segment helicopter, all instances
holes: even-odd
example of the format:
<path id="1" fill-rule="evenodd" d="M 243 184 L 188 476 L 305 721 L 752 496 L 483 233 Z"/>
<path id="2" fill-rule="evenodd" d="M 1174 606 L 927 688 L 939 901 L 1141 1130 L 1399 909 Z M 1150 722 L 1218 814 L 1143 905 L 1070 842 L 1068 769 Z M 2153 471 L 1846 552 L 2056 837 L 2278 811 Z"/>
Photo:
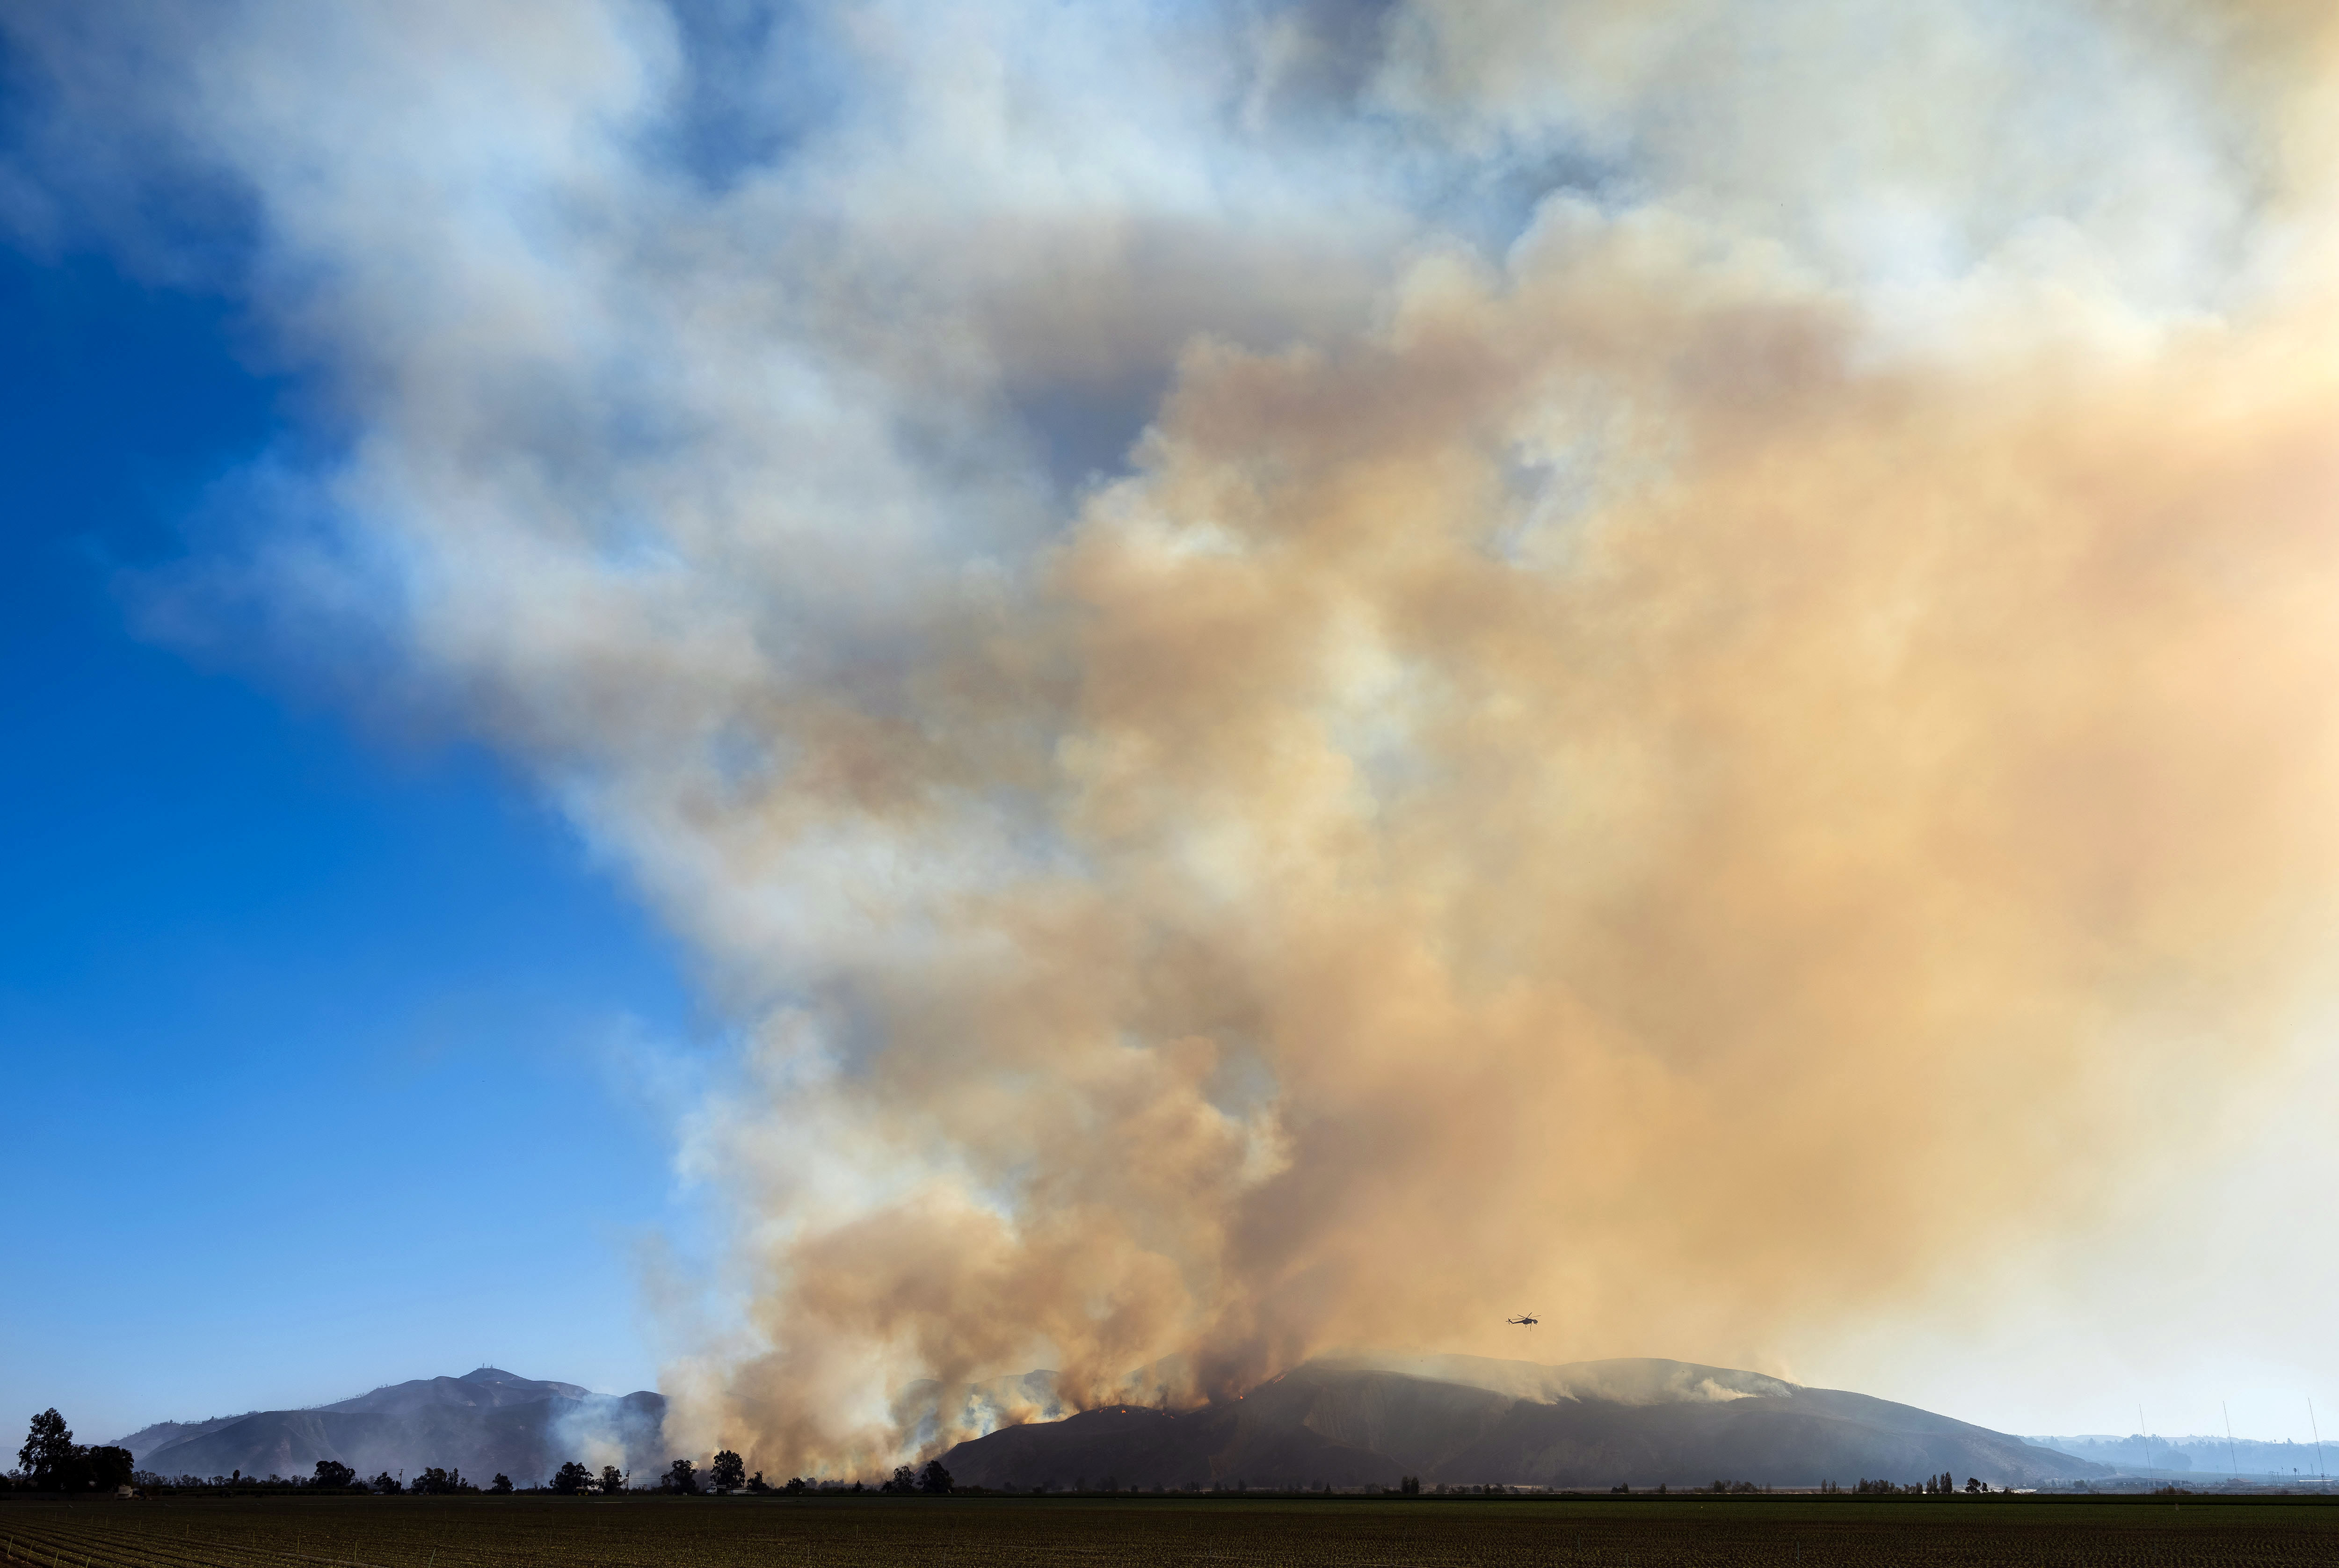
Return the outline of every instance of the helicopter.
<path id="1" fill-rule="evenodd" d="M 1505 1323 L 1515 1326 L 1524 1326 L 1531 1328 L 1540 1321 L 1535 1315 L 1529 1314 L 1507 1319 Z"/>

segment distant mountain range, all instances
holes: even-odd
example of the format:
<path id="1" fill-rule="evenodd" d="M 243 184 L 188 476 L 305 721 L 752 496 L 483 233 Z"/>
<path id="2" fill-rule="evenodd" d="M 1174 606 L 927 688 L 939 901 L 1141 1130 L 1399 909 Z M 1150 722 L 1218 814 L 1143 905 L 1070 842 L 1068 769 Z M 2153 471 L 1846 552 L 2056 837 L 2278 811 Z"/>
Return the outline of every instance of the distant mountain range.
<path id="1" fill-rule="evenodd" d="M 2109 1475 L 2109 1467 L 1936 1414 L 1852 1393 L 1809 1388 L 1749 1372 L 1647 1358 L 1548 1366 L 1465 1356 L 1387 1356 L 1314 1360 L 1235 1399 L 1178 1413 L 1140 1405 L 1098 1407 L 1059 1420 L 1005 1426 L 951 1449 L 943 1462 L 959 1481 L 985 1486 L 1244 1484 L 1256 1487 L 1396 1485 L 1406 1475 L 1434 1484 L 1595 1487 L 1706 1484 L 1716 1480 L 1794 1487 L 1878 1478 L 1910 1484 L 1939 1472 L 2009 1487 Z M 1016 1390 L 1046 1414 L 1045 1392 L 1026 1376 Z"/>
<path id="2" fill-rule="evenodd" d="M 2113 1466 L 2124 1474 L 2193 1480 L 2212 1484 L 2231 1478 L 2260 1484 L 2301 1484 L 2339 1473 L 2339 1437 L 2325 1445 L 2291 1441 L 2275 1442 L 2207 1435 L 2171 1436 L 2131 1434 L 2030 1437 L 2025 1440 Z"/>
<path id="3" fill-rule="evenodd" d="M 455 1469 L 482 1482 L 501 1472 L 521 1485 L 542 1482 L 565 1460 L 617 1464 L 646 1477 L 666 1464 L 660 1440 L 666 1401 L 656 1392 L 606 1396 L 572 1384 L 528 1379 L 485 1366 L 459 1377 L 420 1378 L 311 1409 L 256 1412 L 197 1423 L 159 1423 L 117 1441 L 131 1450 L 139 1469 L 166 1474 L 308 1477 L 320 1459 L 338 1460 L 368 1477 L 382 1472 L 415 1474 L 427 1467 Z"/>
<path id="4" fill-rule="evenodd" d="M 1232 1400 L 1177 1412 L 1139 1404 L 1067 1412 L 1045 1371 L 964 1389 L 952 1418 L 998 1428 L 949 1450 L 943 1463 L 962 1483 L 992 1487 L 1100 1485 L 1396 1486 L 1404 1475 L 1443 1485 L 1691 1486 L 1718 1480 L 1796 1487 L 1877 1478 L 1908 1484 L 1941 1472 L 2015 1487 L 2110 1475 L 2125 1455 L 2074 1455 L 1905 1405 L 1736 1370 L 1663 1360 L 1615 1360 L 1554 1366 L 1474 1357 L 1383 1356 L 1315 1359 Z M 459 1376 L 413 1380 L 324 1406 L 153 1425 L 120 1440 L 141 1469 L 166 1475 L 309 1476 L 320 1458 L 342 1462 L 364 1476 L 449 1467 L 482 1482 L 500 1472 L 522 1486 L 543 1482 L 564 1460 L 617 1464 L 646 1483 L 673 1458 L 663 1446 L 664 1397 L 650 1391 L 616 1396 L 486 1367 Z M 904 1410 L 940 1399 L 938 1385 L 904 1389 Z"/>

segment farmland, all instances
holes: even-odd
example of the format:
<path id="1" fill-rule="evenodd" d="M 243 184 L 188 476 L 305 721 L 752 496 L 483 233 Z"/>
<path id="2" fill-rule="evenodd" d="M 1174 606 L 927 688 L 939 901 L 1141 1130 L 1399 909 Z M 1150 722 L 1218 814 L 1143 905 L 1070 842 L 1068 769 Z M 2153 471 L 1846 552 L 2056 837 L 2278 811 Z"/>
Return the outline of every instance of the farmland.
<path id="1" fill-rule="evenodd" d="M 1647 1500 L 1394 1500 L 1262 1498 L 566 1499 L 522 1497 L 439 1499 L 342 1497 L 166 1498 L 150 1502 L 14 1503 L 0 1506 L 0 1563 L 89 1568 L 481 1568 L 503 1564 L 597 1568 L 716 1568 L 809 1565 L 1141 1564 L 1150 1568 L 1189 1563 L 1286 1568 L 1312 1564 L 1564 1565 L 1725 1568 L 1729 1565 L 2103 1564 L 2324 1565 L 2339 1561 L 2339 1500 L 1868 1499 L 1799 1497 Z"/>

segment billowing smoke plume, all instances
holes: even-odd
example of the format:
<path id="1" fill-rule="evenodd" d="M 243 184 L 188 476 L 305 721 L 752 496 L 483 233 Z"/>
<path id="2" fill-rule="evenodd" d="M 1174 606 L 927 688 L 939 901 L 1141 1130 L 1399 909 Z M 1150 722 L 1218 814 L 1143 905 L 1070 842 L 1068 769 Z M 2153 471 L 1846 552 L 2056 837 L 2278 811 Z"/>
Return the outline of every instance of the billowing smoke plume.
<path id="1" fill-rule="evenodd" d="M 743 1040 L 737 1079 L 694 1122 L 687 1164 L 736 1208 L 746 1336 L 672 1374 L 688 1432 L 767 1471 L 863 1471 L 1014 1408 L 982 1379 L 1050 1365 L 1063 1399 L 1208 1397 L 1332 1346 L 1484 1349 L 1505 1313 L 1538 1308 L 1545 1356 L 1643 1352 L 1761 1364 L 1790 1325 L 1847 1321 L 1920 1295 L 2013 1238 L 2081 1233 L 2141 1150 L 2168 1147 L 2326 1001 L 2339 830 L 2339 357 L 2328 196 L 2339 105 L 2320 5 L 1802 0 L 1190 7 L 835 5 L 743 22 L 617 5 L 250 7 L 132 55 L 60 13 L 21 29 L 61 126 L 39 155 L 89 180 L 123 137 L 169 137 L 252 215 L 249 291 L 281 350 L 337 399 L 345 454 L 252 483 L 252 547 L 199 590 L 256 594 L 303 636 L 377 645 L 535 770 L 698 948 Z M 148 104 L 153 125 L 98 128 L 97 103 Z M 20 192 L 20 223 L 67 222 Z"/>

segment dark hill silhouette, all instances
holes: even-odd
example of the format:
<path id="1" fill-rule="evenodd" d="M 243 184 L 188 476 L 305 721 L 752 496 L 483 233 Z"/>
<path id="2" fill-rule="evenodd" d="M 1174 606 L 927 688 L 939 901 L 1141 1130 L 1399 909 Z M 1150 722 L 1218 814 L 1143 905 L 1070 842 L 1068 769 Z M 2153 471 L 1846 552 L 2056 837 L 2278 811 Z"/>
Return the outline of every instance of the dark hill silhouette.
<path id="1" fill-rule="evenodd" d="M 1009 1426 L 952 1448 L 943 1462 L 961 1482 L 985 1486 L 1063 1484 L 1110 1478 L 1123 1485 L 1243 1484 L 1258 1487 L 1388 1484 L 1413 1474 L 1426 1484 L 1579 1487 L 1698 1485 L 1718 1479 L 1792 1487 L 1873 1477 L 1911 1484 L 1942 1471 L 2005 1486 L 2108 1474 L 2107 1468 L 1951 1418 L 1858 1394 L 1808 1388 L 1742 1371 L 1660 1360 L 1606 1361 L 1553 1366 L 1469 1357 L 1377 1357 L 1312 1361 L 1235 1399 L 1181 1413 L 1134 1405 L 1097 1408 L 1058 1421 Z"/>
<path id="2" fill-rule="evenodd" d="M 318 1459 L 334 1459 L 368 1476 L 382 1471 L 417 1473 L 428 1466 L 456 1469 L 482 1481 L 500 1471 L 523 1485 L 541 1481 L 567 1458 L 610 1464 L 648 1474 L 665 1466 L 660 1436 L 666 1401 L 655 1392 L 604 1396 L 572 1384 L 528 1379 L 492 1367 L 459 1376 L 417 1379 L 312 1409 L 262 1412 L 200 1423 L 157 1425 L 122 1440 L 142 1469 L 166 1474 L 310 1475 Z"/>

